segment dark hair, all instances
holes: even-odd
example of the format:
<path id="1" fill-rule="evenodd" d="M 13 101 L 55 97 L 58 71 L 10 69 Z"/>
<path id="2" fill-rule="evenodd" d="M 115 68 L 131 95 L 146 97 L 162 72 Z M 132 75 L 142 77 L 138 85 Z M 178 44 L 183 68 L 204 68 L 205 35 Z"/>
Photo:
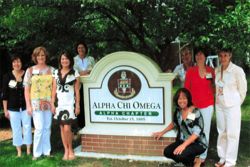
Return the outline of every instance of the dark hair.
<path id="1" fill-rule="evenodd" d="M 179 107 L 178 102 L 178 98 L 179 100 L 180 93 L 184 93 L 187 98 L 188 102 L 187 106 L 189 107 L 193 105 L 192 101 L 192 97 L 191 94 L 188 89 L 184 88 L 180 88 L 180 90 L 179 88 L 175 94 L 173 100 L 174 98 L 174 102 L 177 107 Z"/>
<path id="2" fill-rule="evenodd" d="M 69 69 L 73 68 L 74 62 L 73 58 L 70 53 L 71 52 L 66 51 L 62 51 L 58 58 L 59 69 L 61 69 L 62 68 L 61 63 L 61 57 L 64 56 L 68 58 L 70 62 L 69 68 L 71 68 Z"/>
<path id="3" fill-rule="evenodd" d="M 16 54 L 12 54 L 14 55 L 11 55 L 11 60 L 12 64 L 15 60 L 21 59 L 20 60 L 22 64 L 22 60 L 20 56 Z"/>
<path id="4" fill-rule="evenodd" d="M 80 44 L 84 45 L 85 49 L 85 53 L 87 56 L 88 50 L 87 44 L 83 41 L 78 41 L 76 44 L 75 49 L 76 47 L 76 52 L 78 55 L 78 49 L 77 49 Z"/>
<path id="5" fill-rule="evenodd" d="M 205 56 L 206 58 L 208 55 L 208 51 L 206 47 L 197 46 L 199 47 L 195 47 L 194 50 L 194 55 L 195 55 L 200 52 L 202 52 Z"/>
<path id="6" fill-rule="evenodd" d="M 218 53 L 223 52 L 233 53 L 232 52 L 232 48 L 228 47 L 228 48 L 225 47 L 223 48 L 218 49 Z"/>

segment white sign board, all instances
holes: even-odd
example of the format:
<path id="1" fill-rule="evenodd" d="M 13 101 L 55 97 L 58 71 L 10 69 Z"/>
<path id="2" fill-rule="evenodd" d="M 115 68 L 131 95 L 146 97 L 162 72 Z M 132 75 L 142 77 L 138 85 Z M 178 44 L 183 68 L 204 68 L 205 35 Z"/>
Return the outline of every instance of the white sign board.
<path id="1" fill-rule="evenodd" d="M 97 88 L 89 88 L 89 98 L 90 122 L 95 123 L 125 123 L 148 124 L 164 124 L 165 120 L 164 111 L 165 111 L 164 96 L 164 87 L 151 87 L 144 74 L 140 71 L 134 67 L 128 66 L 117 66 L 109 71 L 103 79 L 101 87 Z"/>

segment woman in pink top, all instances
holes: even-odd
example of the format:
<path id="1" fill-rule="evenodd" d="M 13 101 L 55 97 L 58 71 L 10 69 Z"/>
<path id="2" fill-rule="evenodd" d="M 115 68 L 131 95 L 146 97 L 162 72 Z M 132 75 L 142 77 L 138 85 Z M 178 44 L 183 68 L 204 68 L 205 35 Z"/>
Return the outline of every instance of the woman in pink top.
<path id="1" fill-rule="evenodd" d="M 206 53 L 204 49 L 202 48 L 197 48 L 194 53 L 195 53 L 195 57 L 196 65 L 192 67 L 187 71 L 184 86 L 186 88 L 191 92 L 193 99 L 193 103 L 195 107 L 199 108 L 202 114 L 204 121 L 204 132 L 206 136 L 207 141 L 209 144 L 209 138 L 211 121 L 213 113 L 214 105 L 214 80 L 215 76 L 214 69 L 205 65 L 206 57 Z M 204 163 L 207 156 L 207 150 L 202 154 L 201 153 L 200 158 L 198 158 L 194 161 L 198 161 L 201 163 L 195 163 L 198 164 Z"/>

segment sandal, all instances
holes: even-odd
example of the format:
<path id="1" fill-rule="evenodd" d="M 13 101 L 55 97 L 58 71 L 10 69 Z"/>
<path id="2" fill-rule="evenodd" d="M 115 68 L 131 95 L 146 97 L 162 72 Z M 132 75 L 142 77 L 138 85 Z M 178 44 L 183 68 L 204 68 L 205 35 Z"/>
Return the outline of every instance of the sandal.
<path id="1" fill-rule="evenodd" d="M 74 160 L 75 159 L 75 155 L 74 154 L 70 154 L 68 157 L 68 160 Z"/>
<path id="2" fill-rule="evenodd" d="M 66 156 L 63 156 L 62 160 L 67 161 L 65 160 L 69 160 L 70 159 Z"/>
<path id="3" fill-rule="evenodd" d="M 224 161 L 224 163 L 218 162 L 216 164 L 215 162 L 215 167 L 223 167 L 225 163 Z"/>

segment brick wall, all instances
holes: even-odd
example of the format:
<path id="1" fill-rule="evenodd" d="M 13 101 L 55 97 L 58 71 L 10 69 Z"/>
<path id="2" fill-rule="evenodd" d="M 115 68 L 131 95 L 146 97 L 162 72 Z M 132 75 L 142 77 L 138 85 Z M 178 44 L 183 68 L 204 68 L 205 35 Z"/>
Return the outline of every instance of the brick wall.
<path id="1" fill-rule="evenodd" d="M 81 136 L 82 151 L 87 152 L 107 153 L 122 154 L 143 155 L 147 155 L 162 156 L 163 154 L 163 149 L 168 145 L 175 141 L 175 138 L 162 138 L 158 141 L 153 139 L 153 137 L 145 137 L 127 136 L 123 136 L 101 135 L 93 135 L 85 134 Z"/>

